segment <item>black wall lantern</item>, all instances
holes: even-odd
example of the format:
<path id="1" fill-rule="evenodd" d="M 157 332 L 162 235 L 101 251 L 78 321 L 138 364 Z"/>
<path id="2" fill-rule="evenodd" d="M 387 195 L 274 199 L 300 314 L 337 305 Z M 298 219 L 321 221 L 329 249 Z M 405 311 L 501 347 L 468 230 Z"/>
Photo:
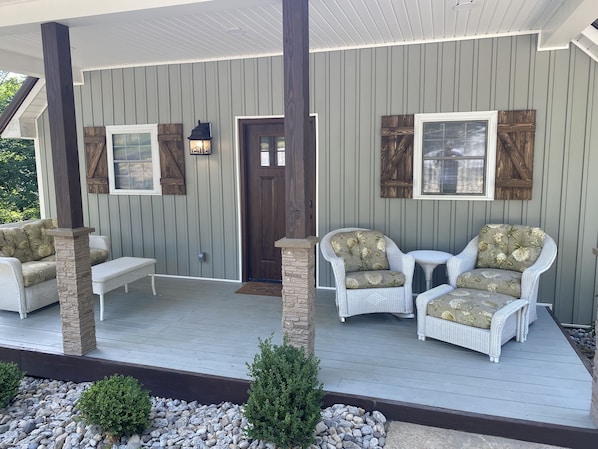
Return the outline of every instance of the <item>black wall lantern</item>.
<path id="1" fill-rule="evenodd" d="M 209 155 L 212 153 L 211 144 L 211 123 L 202 123 L 198 120 L 198 125 L 193 129 L 191 135 L 188 137 L 189 141 L 189 150 L 191 155 Z"/>

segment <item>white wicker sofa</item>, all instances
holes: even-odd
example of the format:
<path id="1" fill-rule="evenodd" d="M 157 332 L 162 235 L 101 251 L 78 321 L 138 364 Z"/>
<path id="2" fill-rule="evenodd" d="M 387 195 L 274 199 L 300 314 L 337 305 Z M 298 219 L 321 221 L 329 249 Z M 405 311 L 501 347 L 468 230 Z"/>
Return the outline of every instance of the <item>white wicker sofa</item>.
<path id="1" fill-rule="evenodd" d="M 56 222 L 50 218 L 0 226 L 0 310 L 19 312 L 22 319 L 30 312 L 58 301 L 54 238 L 48 235 L 47 231 L 56 227 Z M 90 256 L 92 265 L 106 261 L 109 256 L 109 239 L 104 236 L 90 235 Z"/>

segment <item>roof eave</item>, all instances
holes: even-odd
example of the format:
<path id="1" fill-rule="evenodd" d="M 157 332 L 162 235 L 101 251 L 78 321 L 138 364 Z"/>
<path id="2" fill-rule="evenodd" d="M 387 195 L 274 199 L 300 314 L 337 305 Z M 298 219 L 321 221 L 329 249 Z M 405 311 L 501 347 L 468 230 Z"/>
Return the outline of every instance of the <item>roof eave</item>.
<path id="1" fill-rule="evenodd" d="M 9 124 L 15 116 L 39 80 L 39 78 L 31 77 L 27 77 L 7 107 L 0 116 L 0 136 L 3 134 Z"/>

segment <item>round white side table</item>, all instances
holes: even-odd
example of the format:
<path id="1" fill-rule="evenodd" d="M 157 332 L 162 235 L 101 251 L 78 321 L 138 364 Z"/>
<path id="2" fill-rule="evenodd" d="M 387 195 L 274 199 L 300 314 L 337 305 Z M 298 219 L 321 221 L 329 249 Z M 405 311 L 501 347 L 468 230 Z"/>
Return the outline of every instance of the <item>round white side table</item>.
<path id="1" fill-rule="evenodd" d="M 447 252 L 434 250 L 417 250 L 408 252 L 408 254 L 414 257 L 416 263 L 420 265 L 424 272 L 426 284 L 426 290 L 429 290 L 431 287 L 432 275 L 435 268 L 439 265 L 445 264 L 453 255 L 453 254 Z"/>

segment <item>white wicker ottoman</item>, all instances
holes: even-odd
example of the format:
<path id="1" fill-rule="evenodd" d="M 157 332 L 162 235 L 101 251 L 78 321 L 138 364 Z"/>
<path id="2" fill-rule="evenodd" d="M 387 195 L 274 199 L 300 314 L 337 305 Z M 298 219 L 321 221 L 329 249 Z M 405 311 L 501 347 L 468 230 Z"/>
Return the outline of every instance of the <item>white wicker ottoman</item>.
<path id="1" fill-rule="evenodd" d="M 428 304 L 433 300 L 455 291 L 450 285 L 443 284 L 419 295 L 416 300 L 417 310 L 417 332 L 419 340 L 424 340 L 428 337 L 450 343 L 487 354 L 492 362 L 498 363 L 502 345 L 515 336 L 518 342 L 525 342 L 527 335 L 527 328 L 528 300 L 516 299 L 500 308 L 492 315 L 490 329 L 486 329 L 428 315 Z M 488 292 L 480 291 L 480 297 L 470 296 L 469 301 L 481 301 Z"/>

